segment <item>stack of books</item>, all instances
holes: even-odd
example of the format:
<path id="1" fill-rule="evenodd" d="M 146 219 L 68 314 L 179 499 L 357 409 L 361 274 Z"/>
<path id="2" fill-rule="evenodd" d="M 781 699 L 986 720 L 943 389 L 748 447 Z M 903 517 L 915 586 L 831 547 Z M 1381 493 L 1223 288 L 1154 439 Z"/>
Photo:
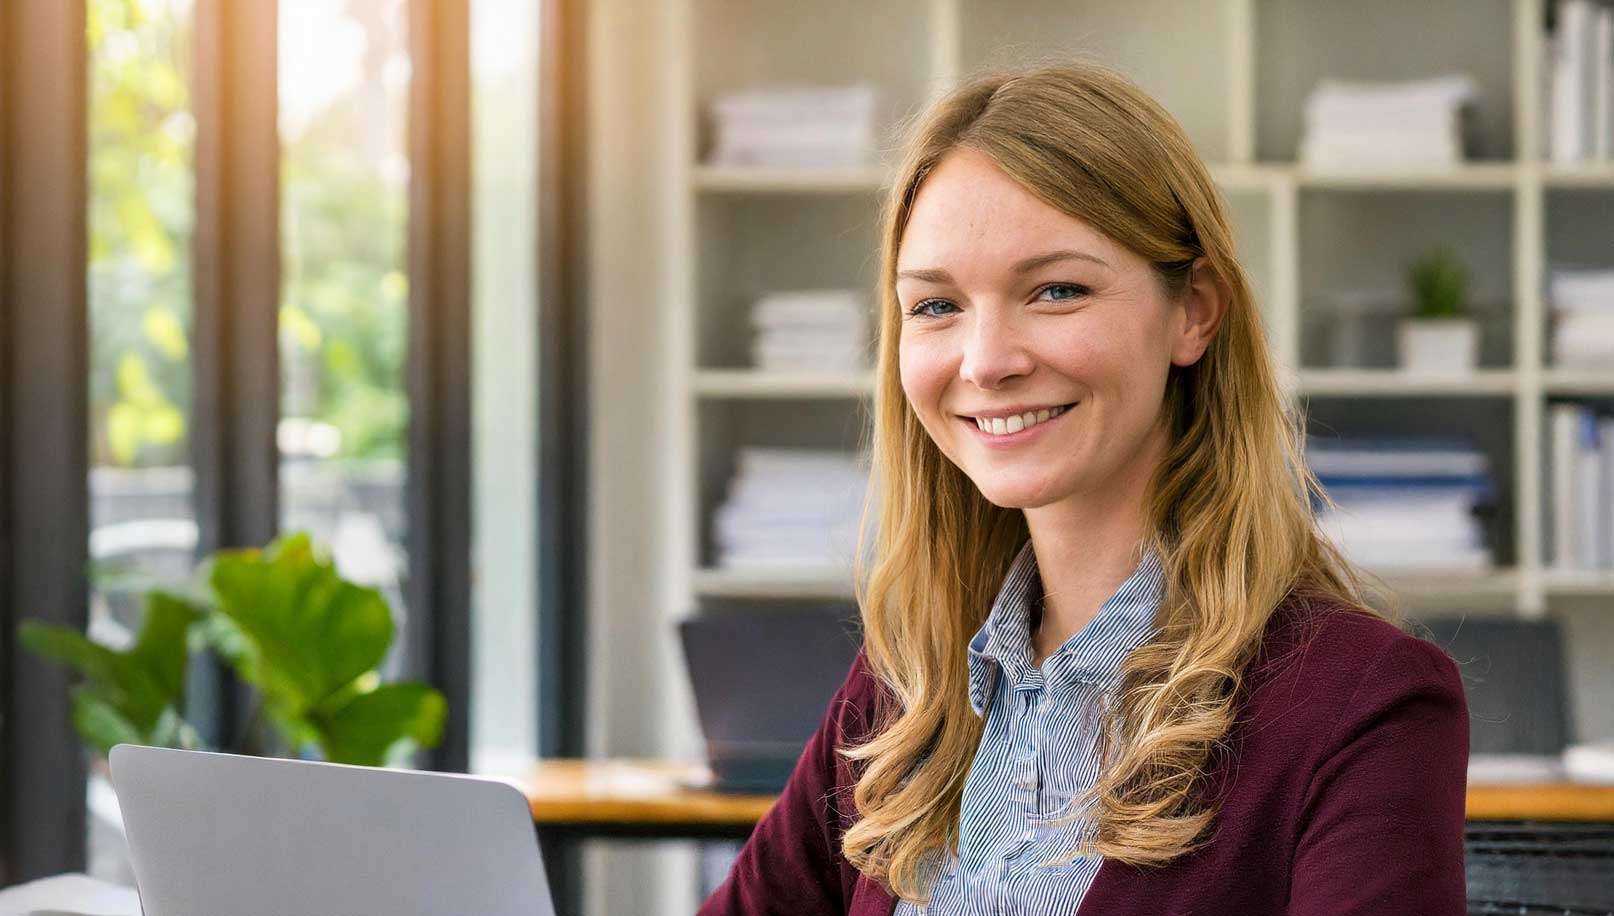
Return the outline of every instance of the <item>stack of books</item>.
<path id="1" fill-rule="evenodd" d="M 876 112 L 877 96 L 873 86 L 856 85 L 837 88 L 762 88 L 719 95 L 710 105 L 715 136 L 709 162 L 716 165 L 774 167 L 855 167 L 873 164 L 877 150 Z"/>
<path id="2" fill-rule="evenodd" d="M 1594 570 L 1614 568 L 1614 415 L 1603 415 L 1584 405 L 1563 403 L 1550 406 L 1548 427 L 1551 440 L 1552 564 L 1559 569 Z"/>
<path id="3" fill-rule="evenodd" d="M 1318 525 L 1352 561 L 1376 572 L 1470 573 L 1487 570 L 1494 565 L 1482 513 L 1493 503 L 1495 493 L 1486 454 L 1460 440 L 1403 438 L 1387 439 L 1312 439 L 1308 442 L 1307 461 L 1334 505 L 1318 507 Z"/>
<path id="4" fill-rule="evenodd" d="M 752 347 L 752 362 L 756 368 L 770 371 L 855 372 L 869 368 L 870 345 L 867 328 L 868 309 L 865 297 L 856 290 L 827 289 L 777 292 L 764 295 L 752 304 L 750 315 L 755 334 Z"/>
<path id="5" fill-rule="evenodd" d="M 1592 0 L 1560 0 L 1553 7 L 1556 29 L 1545 36 L 1543 49 L 1545 157 L 1553 162 L 1567 163 L 1609 159 L 1614 121 L 1611 117 L 1611 98 L 1614 88 L 1614 10 Z"/>
<path id="6" fill-rule="evenodd" d="M 1344 171 L 1444 168 L 1456 165 L 1464 159 L 1462 119 L 1464 108 L 1476 95 L 1475 84 L 1467 75 L 1452 75 L 1418 80 L 1394 82 L 1365 82 L 1322 79 L 1307 98 L 1304 109 L 1304 134 L 1300 144 L 1300 160 L 1310 168 Z"/>
<path id="7" fill-rule="evenodd" d="M 1552 310 L 1551 351 L 1553 364 L 1562 367 L 1606 369 L 1614 365 L 1614 270 L 1585 270 L 1557 269 L 1552 272 L 1549 284 L 1549 297 Z"/>
<path id="8" fill-rule="evenodd" d="M 715 512 L 713 534 L 716 564 L 725 569 L 796 567 L 810 569 L 838 566 L 850 568 L 857 544 L 857 537 L 869 476 L 868 466 L 857 456 L 840 451 L 747 447 L 739 449 L 737 468 L 725 500 Z"/>

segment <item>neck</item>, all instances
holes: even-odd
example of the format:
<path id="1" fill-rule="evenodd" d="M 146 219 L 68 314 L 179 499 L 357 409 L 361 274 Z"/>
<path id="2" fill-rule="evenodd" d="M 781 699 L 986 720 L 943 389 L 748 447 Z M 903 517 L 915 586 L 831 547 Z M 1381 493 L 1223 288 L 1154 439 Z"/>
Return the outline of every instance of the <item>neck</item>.
<path id="1" fill-rule="evenodd" d="M 1145 506 L 1148 484 L 1163 452 L 1162 437 L 1154 437 L 1117 478 L 1055 504 L 1024 510 L 1044 591 L 1043 612 L 1032 639 L 1034 660 L 1038 665 L 1069 639 L 1083 629 L 1136 569 L 1147 526 Z"/>

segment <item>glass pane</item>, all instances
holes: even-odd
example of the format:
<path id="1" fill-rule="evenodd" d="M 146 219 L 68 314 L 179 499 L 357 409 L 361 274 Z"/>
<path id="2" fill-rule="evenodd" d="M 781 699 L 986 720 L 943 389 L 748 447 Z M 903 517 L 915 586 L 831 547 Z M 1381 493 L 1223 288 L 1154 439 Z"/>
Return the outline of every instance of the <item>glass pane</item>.
<path id="1" fill-rule="evenodd" d="M 407 331 L 405 258 L 408 163 L 406 153 L 407 92 L 410 73 L 405 0 L 279 0 L 279 128 L 282 146 L 282 245 L 283 285 L 280 320 L 282 380 L 280 427 L 282 529 L 311 531 L 348 577 L 382 588 L 393 602 L 399 628 L 388 674 L 404 659 L 402 585 L 406 570 L 404 484 L 408 407 L 403 373 Z"/>
<path id="2" fill-rule="evenodd" d="M 537 327 L 537 146 L 538 0 L 472 0 L 473 225 L 473 645 L 471 723 L 472 767 L 480 772 L 523 774 L 537 750 L 536 519 L 538 468 L 536 360 Z"/>
<path id="3" fill-rule="evenodd" d="M 89 297 L 91 585 L 90 635 L 106 643 L 124 645 L 139 625 L 139 592 L 154 584 L 176 585 L 190 578 L 197 538 L 188 452 L 191 299 L 189 268 L 193 213 L 193 122 L 189 100 L 192 0 L 90 0 L 87 6 L 89 106 Z M 89 869 L 97 878 L 133 884 L 124 853 L 121 822 L 109 784 L 93 774 L 89 786 Z"/>

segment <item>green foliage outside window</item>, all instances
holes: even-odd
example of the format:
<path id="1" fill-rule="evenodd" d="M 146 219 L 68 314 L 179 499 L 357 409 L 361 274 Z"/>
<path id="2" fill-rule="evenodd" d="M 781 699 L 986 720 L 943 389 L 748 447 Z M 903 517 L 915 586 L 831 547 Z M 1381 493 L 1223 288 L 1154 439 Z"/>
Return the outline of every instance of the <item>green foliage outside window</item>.
<path id="1" fill-rule="evenodd" d="M 190 113 L 191 3 L 186 0 L 90 0 L 87 6 L 90 65 L 90 250 L 92 459 L 96 465 L 139 466 L 183 463 L 190 403 L 190 247 L 194 223 L 194 120 Z M 406 204 L 401 184 L 363 151 L 393 146 L 354 134 L 373 120 L 363 111 L 382 90 L 380 65 L 367 62 L 359 89 L 339 97 L 296 135 L 283 138 L 282 175 L 287 217 L 282 229 L 286 265 L 281 312 L 282 373 L 289 379 L 282 412 L 332 423 L 342 433 L 339 458 L 401 459 L 408 408 L 401 382 L 405 350 L 406 279 L 400 269 Z"/>

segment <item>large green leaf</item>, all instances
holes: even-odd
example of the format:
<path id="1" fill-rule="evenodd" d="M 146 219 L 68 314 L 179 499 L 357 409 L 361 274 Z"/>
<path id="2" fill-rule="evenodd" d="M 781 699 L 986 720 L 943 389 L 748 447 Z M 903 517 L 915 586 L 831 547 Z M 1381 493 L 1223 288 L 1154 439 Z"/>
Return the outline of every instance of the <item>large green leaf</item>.
<path id="1" fill-rule="evenodd" d="M 306 534 L 289 535 L 266 550 L 227 551 L 215 557 L 209 579 L 218 600 L 218 609 L 244 639 L 234 645 L 241 675 L 261 690 L 267 707 L 283 725 L 305 716 L 322 701 L 380 665 L 393 638 L 391 610 L 379 592 L 342 580 L 332 563 L 317 554 Z"/>
<path id="2" fill-rule="evenodd" d="M 185 598 L 155 591 L 147 596 L 145 615 L 133 647 L 120 651 L 98 644 L 75 630 L 26 620 L 17 631 L 22 644 L 39 656 L 68 665 L 85 679 L 73 692 L 73 722 L 83 741 L 103 754 L 115 743 L 126 742 L 172 746 L 190 746 L 194 733 L 182 720 L 188 629 L 203 613 Z"/>
<path id="3" fill-rule="evenodd" d="M 447 704 L 442 694 L 426 685 L 413 683 L 394 683 L 379 687 L 350 701 L 333 715 L 318 722 L 327 759 L 335 762 L 377 766 L 386 764 L 395 745 L 406 740 L 419 747 L 433 747 L 440 741 L 447 713 Z"/>

